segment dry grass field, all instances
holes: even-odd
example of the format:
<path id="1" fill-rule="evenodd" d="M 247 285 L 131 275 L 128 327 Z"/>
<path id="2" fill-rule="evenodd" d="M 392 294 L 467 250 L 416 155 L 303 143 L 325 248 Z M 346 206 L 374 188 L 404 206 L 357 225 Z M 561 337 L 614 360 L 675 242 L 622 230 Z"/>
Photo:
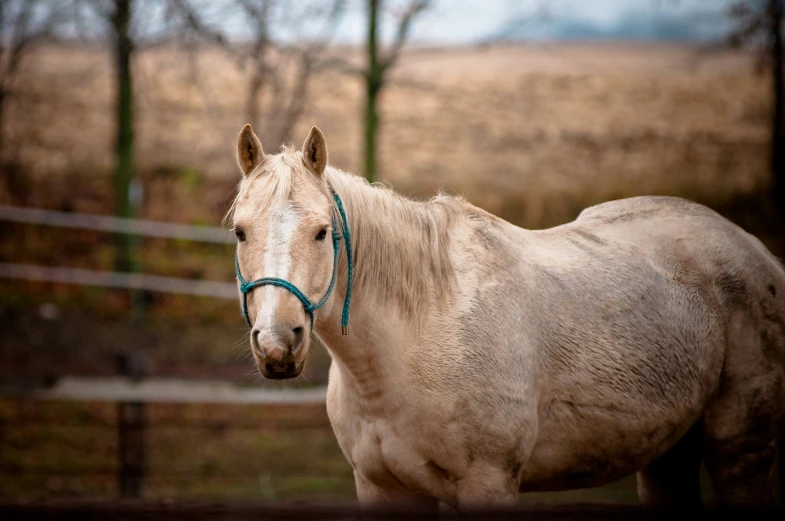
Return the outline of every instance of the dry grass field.
<path id="1" fill-rule="evenodd" d="M 492 212 L 506 214 L 524 226 L 547 226 L 571 218 L 583 206 L 618 197 L 646 193 L 682 194 L 717 203 L 765 186 L 769 99 L 767 78 L 753 75 L 753 61 L 743 54 L 701 52 L 697 47 L 608 43 L 522 46 L 481 49 L 416 49 L 404 54 L 381 103 L 380 180 L 412 196 L 428 197 L 441 188 L 461 194 Z M 234 181 L 238 177 L 233 156 L 235 137 L 244 122 L 245 75 L 222 51 L 207 49 L 191 58 L 173 50 L 142 51 L 137 60 L 137 166 L 141 174 L 194 171 L 198 177 Z M 111 172 L 113 131 L 112 80 L 108 56 L 92 49 L 53 48 L 33 56 L 16 86 L 20 95 L 10 110 L 7 137 L 25 172 L 48 176 L 77 172 L 106 176 Z M 333 165 L 358 174 L 361 164 L 362 89 L 358 79 L 328 70 L 314 76 L 305 113 L 291 138 L 298 146 L 313 123 L 326 131 Z M 216 225 L 229 193 L 211 190 L 189 204 L 153 204 L 156 198 L 169 199 L 164 187 L 150 186 L 145 217 L 177 221 L 207 219 Z M 106 208 L 75 193 L 68 194 L 75 210 L 100 212 Z M 278 143 L 265 143 L 269 151 Z"/>

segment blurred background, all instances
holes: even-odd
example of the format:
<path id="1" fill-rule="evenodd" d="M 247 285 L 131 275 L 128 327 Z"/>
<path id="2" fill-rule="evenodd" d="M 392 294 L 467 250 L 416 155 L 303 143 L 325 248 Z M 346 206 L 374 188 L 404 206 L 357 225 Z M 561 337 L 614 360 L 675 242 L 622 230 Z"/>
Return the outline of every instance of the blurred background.
<path id="1" fill-rule="evenodd" d="M 234 235 L 221 223 L 239 181 L 234 148 L 241 126 L 250 121 L 268 152 L 289 141 L 299 146 L 313 124 L 325 131 L 332 165 L 390 186 L 413 198 L 428 198 L 442 188 L 525 228 L 544 228 L 568 222 L 589 205 L 645 193 L 682 196 L 710 206 L 758 236 L 777 256 L 785 256 L 785 146 L 782 56 L 783 2 L 779 0 L 432 0 L 2 0 L 0 10 L 0 500 L 99 499 L 350 502 L 355 498 L 351 469 L 338 448 L 323 407 L 329 357 L 322 348 L 314 349 L 304 375 L 295 381 L 267 382 L 254 372 L 234 279 Z M 524 501 L 554 503 L 585 501 L 637 502 L 633 477 L 596 489 L 524 496 Z"/>

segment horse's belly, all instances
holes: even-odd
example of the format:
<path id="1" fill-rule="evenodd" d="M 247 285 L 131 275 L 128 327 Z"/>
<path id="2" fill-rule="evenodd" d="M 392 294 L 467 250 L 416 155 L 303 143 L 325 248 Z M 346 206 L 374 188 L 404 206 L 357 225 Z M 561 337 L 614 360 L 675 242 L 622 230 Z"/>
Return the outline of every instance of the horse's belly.
<path id="1" fill-rule="evenodd" d="M 549 416 L 539 425 L 537 441 L 524 467 L 521 482 L 521 490 L 563 490 L 599 486 L 620 479 L 641 469 L 677 442 L 696 421 L 701 409 L 699 404 L 688 404 L 684 409 L 665 416 L 655 411 L 627 410 L 615 406 L 579 405 L 568 402 L 554 402 L 550 405 Z"/>

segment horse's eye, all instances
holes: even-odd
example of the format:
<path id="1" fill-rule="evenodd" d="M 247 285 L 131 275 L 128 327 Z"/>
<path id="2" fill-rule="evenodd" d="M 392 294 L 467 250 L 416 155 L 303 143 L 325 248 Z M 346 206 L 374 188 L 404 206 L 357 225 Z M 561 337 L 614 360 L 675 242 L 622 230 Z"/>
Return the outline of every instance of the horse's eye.
<path id="1" fill-rule="evenodd" d="M 241 242 L 245 241 L 246 237 L 245 236 L 245 232 L 240 229 L 235 229 L 235 233 L 238 240 Z"/>
<path id="2" fill-rule="evenodd" d="M 326 229 L 323 229 L 316 235 L 315 240 L 320 241 L 324 240 L 327 232 Z"/>

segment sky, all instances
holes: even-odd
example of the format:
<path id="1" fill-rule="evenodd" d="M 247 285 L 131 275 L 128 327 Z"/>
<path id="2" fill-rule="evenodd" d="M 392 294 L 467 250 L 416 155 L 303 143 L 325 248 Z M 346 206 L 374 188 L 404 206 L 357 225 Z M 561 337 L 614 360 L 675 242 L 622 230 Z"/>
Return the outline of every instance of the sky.
<path id="1" fill-rule="evenodd" d="M 730 3 L 738 0 L 433 0 L 433 6 L 416 18 L 411 28 L 409 42 L 429 45 L 474 44 L 495 36 L 505 29 L 513 28 L 506 36 L 519 40 L 552 41 L 572 39 L 703 41 L 719 38 L 728 32 L 729 22 L 723 11 Z M 332 4 L 332 0 L 278 0 L 272 15 L 274 36 L 279 41 L 291 41 L 318 34 L 323 28 L 325 18 L 321 16 L 302 17 L 301 13 L 315 7 L 323 9 Z M 248 38 L 250 26 L 236 0 L 191 0 L 208 23 L 235 41 Z M 366 36 L 366 0 L 344 0 L 347 7 L 339 24 L 330 30 L 332 41 L 345 44 L 362 43 Z M 137 0 L 137 27 L 141 33 L 157 34 L 166 19 L 165 2 L 160 0 Z M 396 10 L 401 10 L 413 0 L 384 0 L 384 14 L 381 20 L 381 39 L 388 42 L 393 34 Z M 100 27 L 100 23 L 91 21 L 90 26 Z"/>
<path id="2" fill-rule="evenodd" d="M 725 27 L 722 21 L 713 18 L 730 2 L 722 0 L 510 0 L 437 0 L 431 11 L 421 15 L 412 28 L 412 40 L 427 43 L 464 43 L 480 40 L 496 33 L 511 20 L 524 19 L 514 34 L 520 38 L 535 40 L 585 39 L 592 38 L 654 40 L 702 40 L 719 34 Z M 363 9 L 357 5 L 348 15 L 340 29 L 339 38 L 354 42 L 362 38 L 365 29 L 361 21 Z"/>
<path id="3" fill-rule="evenodd" d="M 542 41 L 572 39 L 690 40 L 695 41 L 711 39 L 728 31 L 727 19 L 720 14 L 730 0 L 435 0 L 433 7 L 418 17 L 412 27 L 410 42 L 430 44 L 458 44 L 475 43 L 496 34 L 513 20 L 524 20 L 511 35 L 521 39 Z M 341 23 L 333 34 L 334 40 L 343 43 L 360 43 L 366 35 L 364 0 L 348 0 L 348 6 Z M 385 16 L 382 25 L 382 38 L 386 40 L 392 36 L 392 17 Z M 228 27 L 243 27 L 242 20 L 227 15 L 222 22 Z M 409 0 L 386 0 L 387 9 L 393 10 L 407 4 Z M 294 31 L 309 33 L 308 24 L 300 24 Z M 283 30 L 280 35 L 286 38 L 293 32 Z M 294 5 L 304 5 L 302 0 L 294 0 Z M 241 36 L 241 30 L 235 34 Z"/>

